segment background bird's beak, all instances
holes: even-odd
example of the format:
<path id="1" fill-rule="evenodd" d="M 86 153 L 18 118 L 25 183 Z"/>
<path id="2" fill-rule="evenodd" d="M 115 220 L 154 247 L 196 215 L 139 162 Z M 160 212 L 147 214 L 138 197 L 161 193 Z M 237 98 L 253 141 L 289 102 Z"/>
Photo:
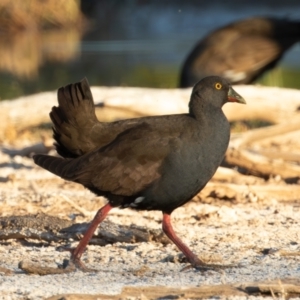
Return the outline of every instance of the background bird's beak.
<path id="1" fill-rule="evenodd" d="M 243 97 L 238 94 L 232 87 L 230 87 L 228 93 L 228 101 L 231 102 L 237 102 L 242 104 L 246 104 L 246 102 Z"/>

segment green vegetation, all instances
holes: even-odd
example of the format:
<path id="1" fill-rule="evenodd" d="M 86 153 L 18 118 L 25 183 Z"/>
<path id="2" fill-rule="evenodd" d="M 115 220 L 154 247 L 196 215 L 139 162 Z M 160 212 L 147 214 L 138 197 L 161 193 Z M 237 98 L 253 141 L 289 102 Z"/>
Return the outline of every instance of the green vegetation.
<path id="1" fill-rule="evenodd" d="M 290 88 L 300 89 L 300 71 L 299 69 L 281 68 L 278 67 L 265 74 L 257 83 L 258 83 L 265 86 L 274 86 Z"/>
<path id="2" fill-rule="evenodd" d="M 165 66 L 161 65 L 158 69 L 157 66 L 152 68 L 148 66 L 143 66 L 143 65 L 133 69 L 126 77 L 122 78 L 122 86 L 140 86 L 144 87 L 167 88 L 176 88 L 178 83 L 177 80 L 178 77 L 177 72 L 177 68 L 169 66 Z"/>
<path id="3" fill-rule="evenodd" d="M 131 68 L 116 64 L 110 68 L 107 67 L 100 72 L 98 68 L 93 67 L 92 62 L 85 65 L 68 63 L 56 61 L 44 65 L 40 67 L 38 76 L 29 79 L 18 76 L 12 75 L 9 72 L 0 74 L 0 100 L 10 99 L 43 91 L 55 90 L 62 85 L 79 80 L 84 76 L 87 77 L 91 85 L 102 85 L 147 87 L 162 88 L 176 88 L 178 83 L 178 67 L 170 65 L 141 65 Z M 256 83 L 267 86 L 275 86 L 300 89 L 300 70 L 284 69 L 280 68 L 272 71 Z"/>

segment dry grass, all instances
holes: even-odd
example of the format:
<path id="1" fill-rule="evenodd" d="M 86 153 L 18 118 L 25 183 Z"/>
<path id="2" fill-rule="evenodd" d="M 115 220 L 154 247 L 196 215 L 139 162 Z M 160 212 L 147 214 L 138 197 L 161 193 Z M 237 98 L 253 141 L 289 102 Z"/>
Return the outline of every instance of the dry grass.
<path id="1" fill-rule="evenodd" d="M 28 1 L 20 0 L 0 0 L 0 38 L 0 42 L 2 46 L 0 50 L 0 70 L 7 71 L 21 78 L 31 78 L 37 76 L 39 68 L 43 65 L 45 61 L 67 61 L 77 56 L 81 37 L 86 28 L 87 23 L 80 10 L 80 0 L 32 0 Z"/>
<path id="2" fill-rule="evenodd" d="M 79 7 L 79 0 L 36 0 L 27 1 L 21 0 L 0 0 L 0 27 L 2 31 L 8 31 L 8 32 L 24 30 L 36 30 L 56 28 L 77 27 L 83 19 Z"/>
<path id="3" fill-rule="evenodd" d="M 32 78 L 37 76 L 39 68 L 43 65 L 45 61 L 53 61 L 64 62 L 73 59 L 78 55 L 81 36 L 81 32 L 75 28 L 69 28 L 65 29 L 44 31 L 42 34 L 40 31 L 33 31 L 16 33 L 11 36 L 0 36 L 0 42 L 2 46 L 0 49 L 0 69 L 11 73 L 21 78 Z"/>

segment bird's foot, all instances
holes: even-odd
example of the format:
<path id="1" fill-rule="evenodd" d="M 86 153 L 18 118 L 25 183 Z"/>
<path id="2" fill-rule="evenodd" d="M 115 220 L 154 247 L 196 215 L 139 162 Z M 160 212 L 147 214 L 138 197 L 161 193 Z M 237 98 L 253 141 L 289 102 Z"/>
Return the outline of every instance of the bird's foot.
<path id="1" fill-rule="evenodd" d="M 98 270 L 86 267 L 86 265 L 79 259 L 74 259 L 71 255 L 71 259 L 70 260 L 66 259 L 64 259 L 62 266 L 62 268 L 66 270 L 70 270 L 70 269 L 74 271 L 77 270 L 79 270 L 83 272 L 98 272 Z"/>
<path id="2" fill-rule="evenodd" d="M 218 271 L 230 268 L 237 268 L 241 267 L 240 265 L 230 264 L 225 265 L 213 264 L 207 264 L 197 257 L 193 257 L 190 261 L 190 265 L 185 266 L 182 270 L 181 268 L 181 272 L 188 270 L 192 268 L 202 272 L 210 270 Z"/>
<path id="3" fill-rule="evenodd" d="M 81 252 L 79 255 L 76 248 L 71 247 L 68 245 L 65 246 L 61 246 L 56 249 L 59 251 L 67 251 L 71 253 L 71 256 L 69 260 L 65 259 L 61 267 L 62 269 L 69 270 L 71 269 L 75 271 L 75 270 L 79 270 L 83 272 L 97 272 L 98 270 L 86 267 L 84 263 L 81 260 Z"/>
<path id="4" fill-rule="evenodd" d="M 230 264 L 225 265 L 213 264 L 208 264 L 194 265 L 190 264 L 181 269 L 181 272 L 186 271 L 192 268 L 199 271 L 207 271 L 211 270 L 218 271 L 230 268 L 238 268 L 242 267 L 240 265 Z"/>

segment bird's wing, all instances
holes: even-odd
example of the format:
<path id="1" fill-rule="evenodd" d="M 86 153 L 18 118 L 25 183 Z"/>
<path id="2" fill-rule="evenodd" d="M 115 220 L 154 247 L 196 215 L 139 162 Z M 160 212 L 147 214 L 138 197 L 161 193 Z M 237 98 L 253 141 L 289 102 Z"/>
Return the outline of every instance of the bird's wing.
<path id="1" fill-rule="evenodd" d="M 270 39 L 263 37 L 255 37 L 241 36 L 234 42 L 229 58 L 229 67 L 234 65 L 237 71 L 242 71 L 257 70 L 262 68 L 267 65 L 278 57 L 281 53 L 281 49 L 279 45 L 275 42 Z"/>
<path id="2" fill-rule="evenodd" d="M 171 134 L 162 135 L 152 130 L 148 124 L 143 123 L 134 128 L 127 130 L 122 133 L 112 142 L 106 146 L 73 160 L 69 161 L 62 171 L 63 178 L 80 183 L 91 189 L 95 189 L 99 191 L 108 192 L 118 195 L 128 196 L 133 195 L 141 191 L 155 180 L 161 176 L 160 169 L 164 159 L 170 152 L 173 145 L 176 145 L 177 137 Z"/>
<path id="3" fill-rule="evenodd" d="M 214 43 L 203 52 L 205 52 L 197 62 L 198 68 L 203 64 L 203 68 L 208 70 L 213 74 L 218 74 L 234 82 L 242 81 L 253 74 L 259 73 L 259 71 L 278 59 L 281 54 L 281 50 L 280 46 L 270 39 L 264 37 L 252 36 L 245 36 L 238 34 L 230 36 L 232 37 L 223 41 L 221 36 L 218 42 L 216 42 L 217 37 L 214 37 Z M 206 57 L 213 55 L 214 59 L 209 59 Z"/>

